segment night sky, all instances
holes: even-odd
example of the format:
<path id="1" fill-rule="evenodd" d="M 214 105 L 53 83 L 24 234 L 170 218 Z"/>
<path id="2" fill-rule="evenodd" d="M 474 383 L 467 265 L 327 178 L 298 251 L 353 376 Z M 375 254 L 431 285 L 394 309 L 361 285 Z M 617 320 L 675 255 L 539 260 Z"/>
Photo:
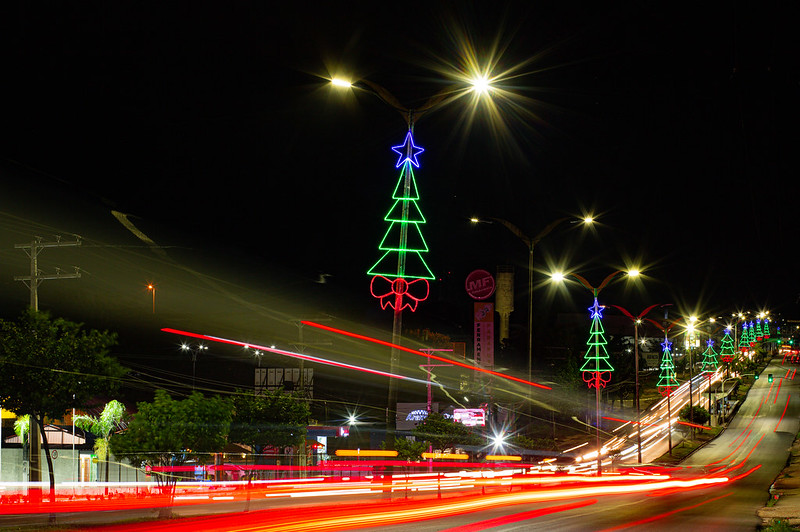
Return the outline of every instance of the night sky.
<path id="1" fill-rule="evenodd" d="M 546 271 L 556 268 L 578 273 L 596 283 L 615 270 L 637 264 L 648 276 L 638 291 L 610 286 L 607 297 L 633 310 L 661 301 L 703 316 L 766 308 L 797 318 L 795 181 L 800 63 L 798 36 L 784 3 L 566 2 L 363 2 L 233 3 L 129 4 L 88 2 L 48 6 L 24 3 L 0 7 L 2 58 L 0 160 L 3 225 L 2 314 L 14 315 L 27 303 L 27 291 L 10 277 L 26 272 L 24 256 L 12 246 L 38 225 L 105 241 L 131 236 L 107 212 L 123 212 L 174 258 L 194 251 L 193 264 L 218 280 L 247 287 L 240 308 L 267 294 L 292 303 L 269 303 L 270 311 L 290 315 L 317 307 L 347 315 L 355 322 L 390 328 L 391 316 L 369 295 L 366 271 L 379 255 L 377 247 L 386 227 L 383 221 L 398 174 L 391 146 L 401 144 L 406 130 L 402 116 L 366 92 L 337 92 L 326 82 L 338 74 L 382 84 L 407 107 L 416 107 L 441 90 L 461 82 L 470 56 L 497 78 L 493 99 L 499 120 L 465 98 L 424 115 L 415 126 L 415 142 L 425 148 L 416 171 L 431 267 L 438 278 L 431 299 L 409 323 L 448 331 L 469 330 L 469 300 L 462 287 L 470 270 L 508 264 L 516 266 L 518 302 L 512 320 L 524 325 L 527 252 L 521 242 L 499 225 L 470 225 L 470 215 L 506 218 L 531 236 L 557 218 L 594 213 L 599 223 L 592 232 L 566 223 L 542 240 L 536 250 L 537 317 L 588 306 L 588 294 L 579 287 L 557 292 L 546 284 Z M 120 325 L 111 314 L 151 331 L 165 325 L 204 326 L 208 332 L 229 313 L 195 306 L 199 316 L 183 315 L 169 323 L 131 317 L 148 311 L 148 294 L 139 292 L 112 297 L 90 296 L 93 307 L 114 306 L 119 314 L 101 312 L 109 329 Z M 273 335 L 268 325 L 243 322 L 223 329 L 257 338 Z M 157 267 L 131 261 L 132 277 L 155 281 L 168 294 Z M 95 209 L 102 221 L 88 231 L 77 220 Z M 43 305 L 59 312 L 60 301 L 42 294 Z M 312 282 L 320 273 L 330 274 L 324 287 Z"/>

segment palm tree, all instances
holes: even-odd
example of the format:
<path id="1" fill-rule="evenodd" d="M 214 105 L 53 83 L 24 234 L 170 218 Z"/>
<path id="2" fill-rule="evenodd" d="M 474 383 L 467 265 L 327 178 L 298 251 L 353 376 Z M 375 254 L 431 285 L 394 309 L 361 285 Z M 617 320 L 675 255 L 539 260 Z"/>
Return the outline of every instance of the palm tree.
<path id="1" fill-rule="evenodd" d="M 94 448 L 99 460 L 105 460 L 105 482 L 109 482 L 109 442 L 114 430 L 118 427 L 125 412 L 125 406 L 120 402 L 116 400 L 112 400 L 106 404 L 98 419 L 94 416 L 80 415 L 75 417 L 75 425 L 84 430 L 88 430 L 97 436 Z M 108 487 L 106 486 L 105 492 L 108 493 Z"/>

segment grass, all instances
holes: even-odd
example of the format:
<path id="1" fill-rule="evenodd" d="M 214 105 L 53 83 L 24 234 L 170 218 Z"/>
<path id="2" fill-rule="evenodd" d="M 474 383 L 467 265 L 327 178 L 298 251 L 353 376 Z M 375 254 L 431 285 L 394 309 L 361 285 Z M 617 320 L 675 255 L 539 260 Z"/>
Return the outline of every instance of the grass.
<path id="1" fill-rule="evenodd" d="M 697 429 L 694 439 L 684 439 L 678 444 L 673 447 L 671 454 L 667 453 L 660 457 L 656 462 L 670 464 L 676 464 L 684 459 L 696 450 L 712 440 L 722 431 L 723 427 L 713 427 L 709 430 Z"/>

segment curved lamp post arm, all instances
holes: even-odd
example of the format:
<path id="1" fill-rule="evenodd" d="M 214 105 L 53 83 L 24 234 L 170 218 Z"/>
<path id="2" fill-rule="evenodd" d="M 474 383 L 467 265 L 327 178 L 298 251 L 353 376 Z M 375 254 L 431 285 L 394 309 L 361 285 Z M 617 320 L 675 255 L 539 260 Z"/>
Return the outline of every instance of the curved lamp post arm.
<path id="1" fill-rule="evenodd" d="M 530 246 L 536 245 L 540 240 L 546 236 L 551 232 L 559 225 L 564 222 L 569 221 L 572 217 L 566 217 L 555 220 L 546 226 L 534 237 L 530 239 Z"/>
<path id="2" fill-rule="evenodd" d="M 657 307 L 662 307 L 670 304 L 655 304 L 648 307 L 641 312 L 638 316 L 634 316 L 631 312 L 620 306 L 611 304 L 611 306 L 619 310 L 628 317 L 634 321 L 638 320 L 642 320 L 650 311 Z"/>
<path id="3" fill-rule="evenodd" d="M 643 318 L 650 322 L 654 325 L 666 335 L 674 326 L 679 324 L 679 322 L 675 321 L 671 322 L 669 326 L 665 326 L 658 322 L 650 318 Z"/>
<path id="4" fill-rule="evenodd" d="M 360 80 L 352 85 L 371 93 L 390 106 L 405 115 L 409 114 L 411 110 L 402 105 L 387 89 L 375 83 L 368 80 Z"/>
<path id="5" fill-rule="evenodd" d="M 452 92 L 452 88 L 447 88 L 442 90 L 427 100 L 424 104 L 417 108 L 408 108 L 401 104 L 399 100 L 386 89 L 380 85 L 368 80 L 362 79 L 352 85 L 373 94 L 381 100 L 402 114 L 407 122 L 410 130 L 418 117 L 443 103 Z"/>
<path id="6" fill-rule="evenodd" d="M 486 219 L 496 222 L 502 225 L 508 229 L 512 233 L 520 239 L 529 248 L 531 247 L 532 241 L 521 229 L 512 223 L 506 220 L 500 218 L 490 217 L 486 217 Z"/>
<path id="7" fill-rule="evenodd" d="M 599 294 L 602 289 L 606 286 L 618 275 L 622 273 L 628 273 L 623 270 L 619 270 L 614 272 L 606 277 L 596 289 L 596 294 Z"/>
<path id="8" fill-rule="evenodd" d="M 581 283 L 584 287 L 593 292 L 595 297 L 599 294 L 599 289 L 592 286 L 585 278 L 578 274 L 572 273 L 566 275 L 573 277 Z"/>

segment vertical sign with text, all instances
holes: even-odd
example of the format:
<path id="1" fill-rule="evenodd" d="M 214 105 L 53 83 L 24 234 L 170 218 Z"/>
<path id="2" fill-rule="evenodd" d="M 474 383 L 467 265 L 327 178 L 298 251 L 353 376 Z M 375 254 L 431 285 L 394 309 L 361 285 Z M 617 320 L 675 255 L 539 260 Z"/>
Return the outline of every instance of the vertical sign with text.
<path id="1" fill-rule="evenodd" d="M 494 303 L 490 302 L 474 302 L 474 346 L 475 364 L 480 367 L 489 368 L 493 367 L 494 363 Z"/>

